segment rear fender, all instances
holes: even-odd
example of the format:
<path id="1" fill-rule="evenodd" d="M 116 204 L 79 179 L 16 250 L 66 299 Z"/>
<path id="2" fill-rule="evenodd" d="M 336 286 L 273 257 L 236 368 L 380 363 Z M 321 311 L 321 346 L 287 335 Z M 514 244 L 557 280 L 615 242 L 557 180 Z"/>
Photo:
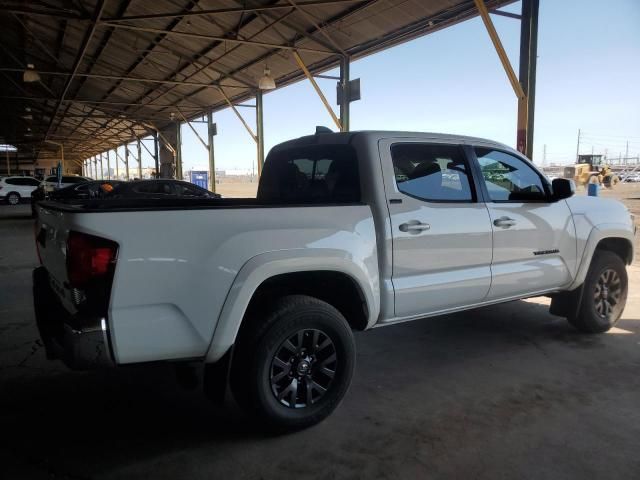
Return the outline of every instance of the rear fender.
<path id="1" fill-rule="evenodd" d="M 303 249 L 275 251 L 257 255 L 246 262 L 240 270 L 226 298 L 206 356 L 206 363 L 216 362 L 227 352 L 234 342 L 245 313 L 254 293 L 264 281 L 277 275 L 308 271 L 332 271 L 346 274 L 358 284 L 366 301 L 368 314 L 367 324 L 368 328 L 377 320 L 380 308 L 379 301 L 380 297 L 377 258 L 369 256 L 359 261 L 343 250 L 305 248 Z"/>

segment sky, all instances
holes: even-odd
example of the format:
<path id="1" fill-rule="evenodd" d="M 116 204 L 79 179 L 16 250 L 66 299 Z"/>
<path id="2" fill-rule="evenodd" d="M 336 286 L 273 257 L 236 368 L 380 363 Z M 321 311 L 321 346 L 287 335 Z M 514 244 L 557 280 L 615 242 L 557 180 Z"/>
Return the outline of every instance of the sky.
<path id="1" fill-rule="evenodd" d="M 630 157 L 640 155 L 640 0 L 540 0 L 534 151 L 534 162 L 540 165 L 572 162 L 575 158 L 579 128 L 581 132 L 581 153 L 605 153 L 612 159 L 624 154 L 628 140 Z M 351 104 L 351 130 L 399 130 L 441 132 L 484 137 L 515 147 L 517 100 L 480 17 L 476 18 L 353 62 L 351 66 L 351 78 L 360 78 L 362 99 Z M 266 151 L 279 142 L 315 132 L 317 124 L 336 128 L 308 80 L 264 94 L 264 122 Z M 219 134 L 215 137 L 215 156 L 217 169 L 251 171 L 256 162 L 256 144 L 229 108 L 213 114 Z M 183 171 L 208 169 L 207 152 L 187 125 L 182 126 Z M 520 24 L 518 20 L 492 15 L 494 23 L 516 72 L 518 65 Z M 335 110 L 335 80 L 317 79 L 318 83 Z M 255 132 L 254 109 L 240 108 L 241 112 Z M 153 166 L 152 157 L 144 151 L 143 166 Z M 504 10 L 519 13 L 521 5 L 518 1 Z M 206 124 L 194 124 L 195 128 L 206 138 Z M 338 75 L 337 70 L 325 74 Z"/>

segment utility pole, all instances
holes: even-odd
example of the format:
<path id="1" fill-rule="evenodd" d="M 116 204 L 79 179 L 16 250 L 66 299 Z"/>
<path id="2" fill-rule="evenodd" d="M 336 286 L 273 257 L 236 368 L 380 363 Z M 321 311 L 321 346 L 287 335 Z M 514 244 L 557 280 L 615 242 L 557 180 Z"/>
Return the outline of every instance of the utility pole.
<path id="1" fill-rule="evenodd" d="M 579 155 L 580 143 L 581 135 L 581 131 L 579 128 L 578 133 L 577 141 L 576 156 L 576 162 L 574 163 L 578 163 Z"/>
<path id="2" fill-rule="evenodd" d="M 625 159 L 627 159 L 629 154 L 628 151 L 629 153 L 629 143 L 627 139 L 626 143 L 625 154 Z"/>

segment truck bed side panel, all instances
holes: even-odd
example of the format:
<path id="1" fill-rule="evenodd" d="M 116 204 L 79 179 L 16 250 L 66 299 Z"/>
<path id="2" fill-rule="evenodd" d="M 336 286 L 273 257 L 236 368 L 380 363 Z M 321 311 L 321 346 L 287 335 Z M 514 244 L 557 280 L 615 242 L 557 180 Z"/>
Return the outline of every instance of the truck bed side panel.
<path id="1" fill-rule="evenodd" d="M 206 353 L 228 292 L 242 266 L 253 257 L 268 252 L 287 250 L 295 258 L 297 249 L 329 249 L 341 251 L 364 271 L 362 277 L 369 279 L 369 284 L 360 288 L 372 290 L 370 298 L 379 298 L 377 253 L 373 220 L 370 207 L 365 205 L 347 206 L 317 206 L 229 209 L 219 209 L 67 214 L 72 229 L 112 239 L 120 245 L 109 311 L 110 331 L 117 363 L 125 363 L 201 357 Z"/>

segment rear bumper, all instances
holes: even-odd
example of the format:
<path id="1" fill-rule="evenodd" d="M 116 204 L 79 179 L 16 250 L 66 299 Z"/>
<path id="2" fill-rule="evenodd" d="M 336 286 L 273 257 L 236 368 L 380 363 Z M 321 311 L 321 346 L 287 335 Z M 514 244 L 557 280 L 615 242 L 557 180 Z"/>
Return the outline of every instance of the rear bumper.
<path id="1" fill-rule="evenodd" d="M 43 267 L 38 267 L 33 272 L 33 295 L 37 326 L 49 359 L 60 359 L 70 368 L 76 370 L 84 370 L 115 366 L 111 352 L 108 333 L 108 324 L 106 316 L 95 315 L 71 314 L 62 306 L 50 285 L 48 271 Z"/>

